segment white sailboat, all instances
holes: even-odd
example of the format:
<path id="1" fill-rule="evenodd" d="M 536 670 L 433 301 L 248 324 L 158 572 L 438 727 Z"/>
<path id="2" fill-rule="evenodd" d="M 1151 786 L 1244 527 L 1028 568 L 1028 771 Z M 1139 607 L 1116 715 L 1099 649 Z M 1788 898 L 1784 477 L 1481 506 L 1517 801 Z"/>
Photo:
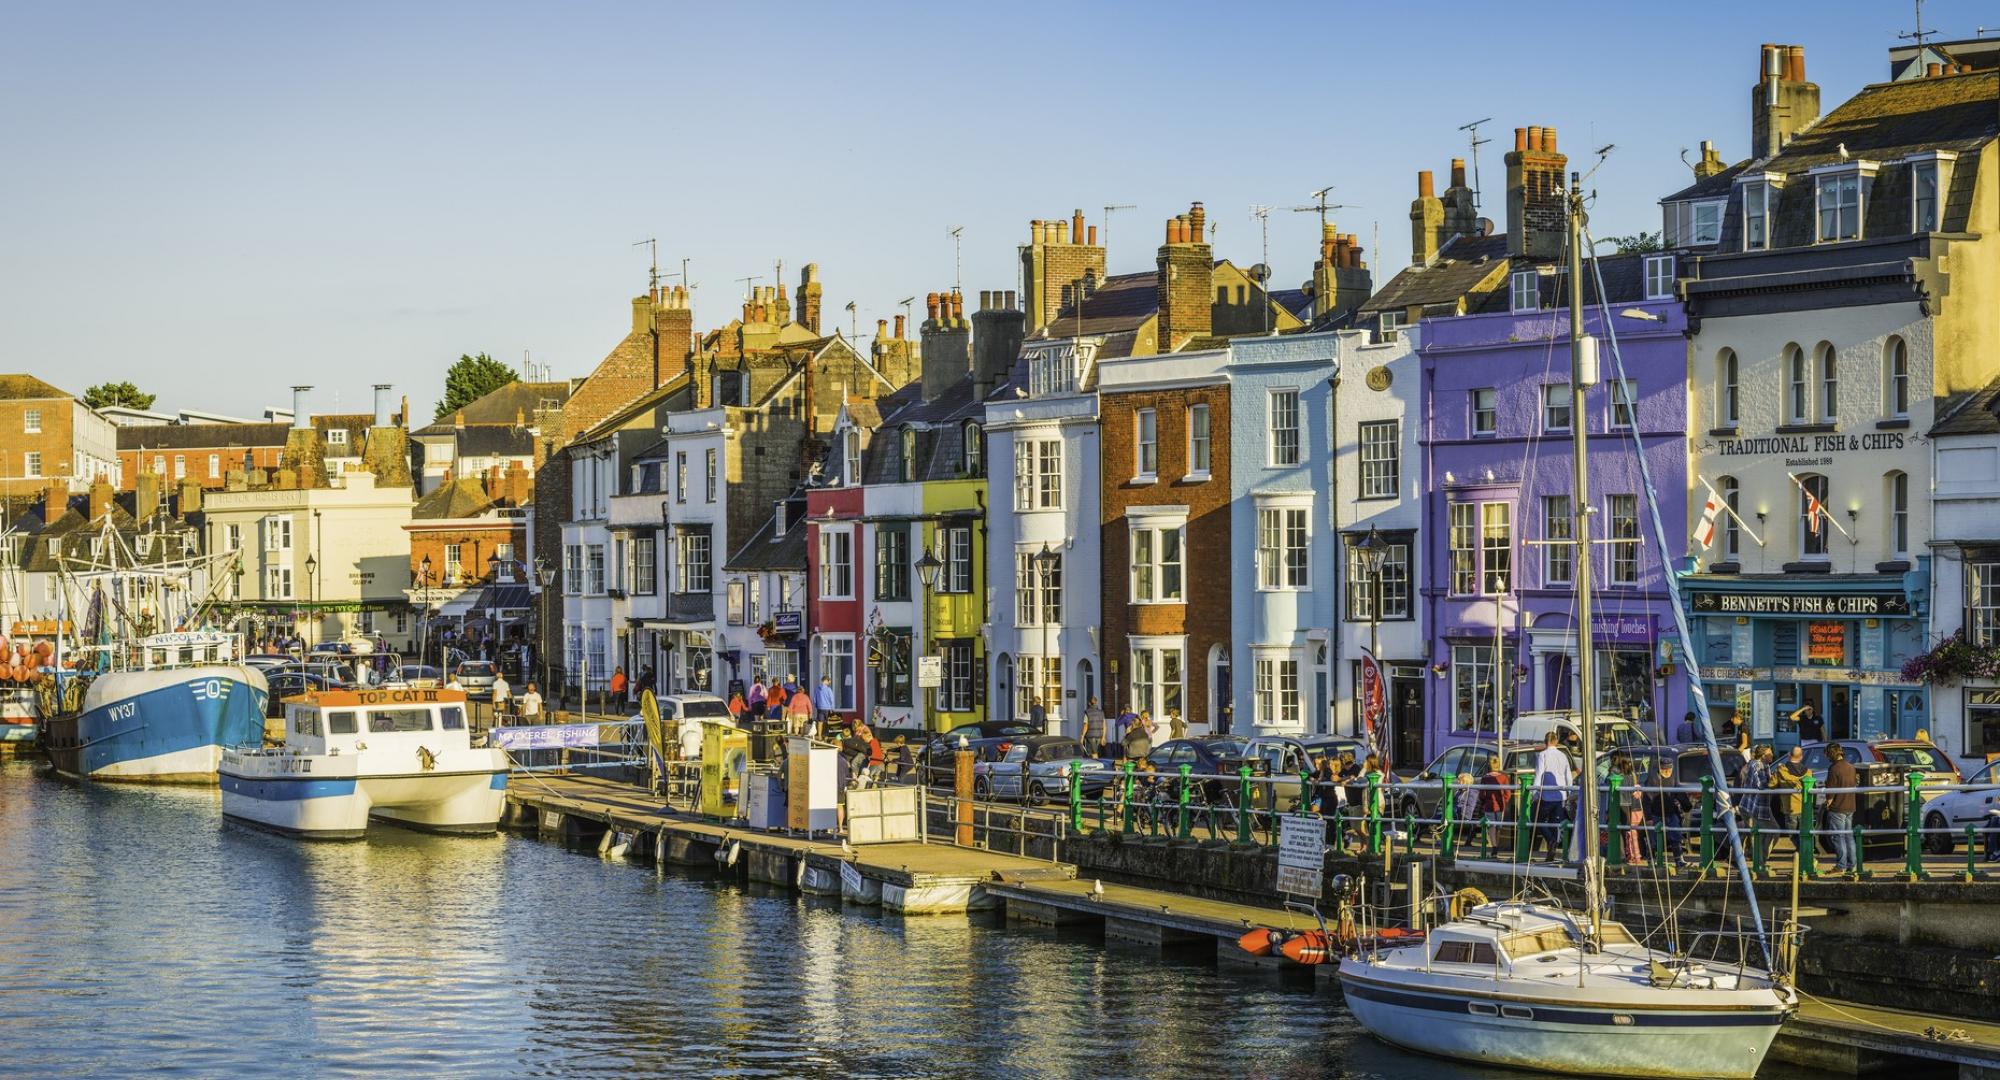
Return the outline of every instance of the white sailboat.
<path id="1" fill-rule="evenodd" d="M 1413 943 L 1389 949 L 1367 945 L 1340 962 L 1339 975 L 1349 1008 L 1363 1027 L 1389 1044 L 1442 1057 L 1564 1074 L 1660 1077 L 1753 1077 L 1797 1000 L 1787 978 L 1746 962 L 1750 936 L 1720 932 L 1694 935 L 1683 952 L 1653 947 L 1605 915 L 1598 829 L 1594 693 L 1578 693 L 1582 745 L 1579 785 L 1581 911 L 1544 896 L 1479 905 Z M 1584 335 L 1582 273 L 1582 195 L 1574 175 L 1568 195 L 1572 416 L 1585 417 L 1585 388 L 1598 381 L 1593 340 Z M 1579 686 L 1595 687 L 1589 557 L 1573 559 L 1577 606 Z M 1575 539 L 1578 551 L 1589 551 L 1586 424 L 1573 424 Z M 1723 771 L 1690 651 L 1690 682 L 1717 775 Z M 1734 960 L 1700 962 L 1692 954 L 1731 941 L 1737 949 Z M 1759 921 L 1755 941 L 1767 965 L 1771 954 Z M 1748 891 L 1739 843 L 1732 845 Z M 1655 535 L 1665 547 L 1654 507 Z"/>

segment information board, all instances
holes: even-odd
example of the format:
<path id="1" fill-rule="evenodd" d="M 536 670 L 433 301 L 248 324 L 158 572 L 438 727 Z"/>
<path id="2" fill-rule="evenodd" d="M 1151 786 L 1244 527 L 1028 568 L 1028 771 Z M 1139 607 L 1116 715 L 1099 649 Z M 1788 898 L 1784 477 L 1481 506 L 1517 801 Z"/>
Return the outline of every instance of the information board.
<path id="1" fill-rule="evenodd" d="M 943 680 L 943 664 L 941 656 L 932 655 L 918 657 L 918 687 L 923 688 L 932 688 L 941 687 Z"/>
<path id="2" fill-rule="evenodd" d="M 1276 888 L 1281 892 L 1296 895 L 1318 897 L 1323 891 L 1323 876 L 1326 848 L 1324 818 L 1309 814 L 1281 815 Z"/>

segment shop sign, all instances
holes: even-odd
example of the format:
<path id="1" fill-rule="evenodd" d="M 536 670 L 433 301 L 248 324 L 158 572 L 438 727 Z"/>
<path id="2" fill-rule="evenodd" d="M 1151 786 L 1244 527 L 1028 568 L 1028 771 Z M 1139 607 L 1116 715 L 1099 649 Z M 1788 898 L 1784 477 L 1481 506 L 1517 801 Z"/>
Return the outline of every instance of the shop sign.
<path id="1" fill-rule="evenodd" d="M 1844 622 L 1813 622 L 1808 624 L 1806 665 L 1837 667 L 1846 662 L 1846 631 L 1848 624 Z"/>
<path id="2" fill-rule="evenodd" d="M 1810 616 L 1845 616 L 1860 617 L 1909 615 L 1908 597 L 1902 592 L 1855 594 L 1799 593 L 1747 593 L 1699 591 L 1692 594 L 1691 607 L 1698 613 Z"/>
<path id="3" fill-rule="evenodd" d="M 803 627 L 803 611 L 795 609 L 782 609 L 773 613 L 772 620 L 774 632 L 779 637 L 798 637 L 802 635 Z"/>
<path id="4" fill-rule="evenodd" d="M 1772 669 L 1743 666 L 1704 666 L 1699 670 L 1705 681 L 1734 682 L 1769 681 Z"/>
<path id="5" fill-rule="evenodd" d="M 1857 450 L 1870 451 L 1901 451 L 1905 444 L 1904 433 L 1893 431 L 1858 434 L 1827 433 L 1807 435 L 1783 435 L 1760 437 L 1726 438 L 1718 441 L 1718 456 L 1771 455 L 1786 455 L 1791 458 L 1806 455 L 1829 455 Z M 1830 464 L 1830 457 L 1817 457 L 1798 461 L 1787 460 L 1787 466 Z"/>
<path id="6" fill-rule="evenodd" d="M 1850 668 L 1809 667 L 1774 667 L 1771 672 L 1775 681 L 1782 682 L 1849 683 L 1857 685 L 1895 687 L 1914 687 L 1919 685 L 1903 678 L 1900 671 Z"/>
<path id="7" fill-rule="evenodd" d="M 918 657 L 918 684 L 920 688 L 939 688 L 943 682 L 943 665 L 941 655 L 927 655 Z"/>

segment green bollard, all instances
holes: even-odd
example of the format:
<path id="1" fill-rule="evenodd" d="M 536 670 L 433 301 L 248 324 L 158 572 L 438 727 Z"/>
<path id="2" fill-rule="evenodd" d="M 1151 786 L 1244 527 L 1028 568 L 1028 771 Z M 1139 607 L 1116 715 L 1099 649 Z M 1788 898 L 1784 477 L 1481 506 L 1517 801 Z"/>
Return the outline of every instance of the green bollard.
<path id="1" fill-rule="evenodd" d="M 1765 877 L 1767 872 L 1765 847 L 1760 841 L 1760 822 L 1753 818 L 1750 833 L 1750 844 L 1753 876 L 1759 878 Z"/>
<path id="2" fill-rule="evenodd" d="M 1714 777 L 1706 775 L 1701 778 L 1702 792 L 1700 810 L 1700 875 L 1706 876 L 1714 865 L 1716 853 L 1715 834 L 1715 802 Z"/>
<path id="3" fill-rule="evenodd" d="M 1666 858 L 1668 834 L 1666 822 L 1663 816 L 1656 824 L 1652 856 L 1652 863 L 1655 869 L 1664 872 L 1667 866 Z"/>
<path id="4" fill-rule="evenodd" d="M 1099 832 L 1107 831 L 1107 795 L 1109 788 L 1101 789 L 1096 799 L 1097 821 L 1097 828 Z"/>
<path id="5" fill-rule="evenodd" d="M 1919 771 L 1914 771 L 1907 775 L 1906 842 L 1906 864 L 1901 877 L 1906 881 L 1928 880 L 1928 876 L 1922 865 L 1922 840 L 1920 831 L 1923 809 L 1920 788 L 1925 775 Z"/>
<path id="6" fill-rule="evenodd" d="M 1802 863 L 1802 875 L 1809 880 L 1818 878 L 1815 837 L 1816 805 L 1815 778 L 1809 774 L 1801 779 L 1803 813 L 1799 822 L 1799 842 L 1795 845 Z"/>
<path id="7" fill-rule="evenodd" d="M 1455 777 L 1446 774 L 1442 779 L 1441 804 L 1440 816 L 1441 822 L 1441 837 L 1440 850 L 1444 859 L 1455 860 L 1456 825 L 1455 816 L 1455 798 L 1453 792 Z"/>
<path id="8" fill-rule="evenodd" d="M 1611 842 L 1607 844 L 1606 860 L 1607 866 L 1618 867 L 1625 865 L 1623 838 L 1629 828 L 1621 804 L 1621 789 L 1623 777 L 1615 774 L 1608 777 L 1607 815 L 1612 827 Z"/>
<path id="9" fill-rule="evenodd" d="M 1080 835 L 1084 830 L 1084 825 L 1080 776 L 1080 766 L 1074 761 L 1067 766 L 1069 784 L 1071 831 Z"/>
<path id="10" fill-rule="evenodd" d="M 1529 862 L 1532 840 L 1532 825 L 1533 808 L 1531 799 L 1532 781 L 1530 774 L 1523 772 L 1518 777 L 1518 789 L 1515 812 L 1515 862 L 1524 866 Z"/>
<path id="11" fill-rule="evenodd" d="M 1251 831 L 1251 797 L 1252 787 L 1250 766 L 1239 766 L 1239 795 L 1237 819 L 1237 843 L 1248 844 L 1253 842 Z"/>
<path id="12" fill-rule="evenodd" d="M 1134 804 L 1135 786 L 1135 763 L 1128 759 L 1124 764 L 1124 771 L 1122 807 L 1123 807 L 1121 832 L 1129 836 L 1134 830 L 1136 808 Z"/>
<path id="13" fill-rule="evenodd" d="M 1382 851 L 1382 826 L 1381 822 L 1382 810 L 1380 788 L 1382 777 L 1381 772 L 1369 772 L 1367 776 L 1367 785 L 1364 799 L 1368 825 L 1368 842 L 1367 853 L 1371 856 L 1381 855 Z"/>
<path id="14" fill-rule="evenodd" d="M 1192 765 L 1183 764 L 1178 767 L 1179 777 L 1178 803 L 1179 821 L 1178 835 L 1183 839 L 1191 838 L 1192 821 L 1190 814 L 1190 776 Z"/>

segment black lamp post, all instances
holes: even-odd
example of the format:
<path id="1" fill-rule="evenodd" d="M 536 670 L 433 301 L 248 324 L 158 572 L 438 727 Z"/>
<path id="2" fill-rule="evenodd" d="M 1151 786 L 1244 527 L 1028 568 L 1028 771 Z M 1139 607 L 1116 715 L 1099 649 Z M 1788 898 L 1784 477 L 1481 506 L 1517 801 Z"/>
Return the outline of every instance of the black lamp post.
<path id="1" fill-rule="evenodd" d="M 1048 690 L 1047 679 L 1050 657 L 1049 630 L 1051 613 L 1048 604 L 1052 568 L 1061 557 L 1045 542 L 1041 551 L 1033 557 L 1037 566 L 1039 581 L 1037 601 L 1043 609 L 1039 613 L 1042 630 L 1042 649 L 1038 663 L 1042 666 L 1035 679 L 1038 694 L 1046 695 Z M 1060 701 L 1045 698 L 1044 734 L 1054 734 L 1060 731 L 1047 730 L 1051 725 L 1060 729 Z M 1059 607 L 1054 614 L 1060 615 Z"/>
<path id="2" fill-rule="evenodd" d="M 318 566 L 316 558 L 310 552 L 305 559 L 304 567 L 308 580 L 308 611 L 311 623 L 317 632 L 319 617 L 316 607 L 317 596 L 315 587 L 316 573 Z M 317 637 L 317 633 L 312 636 Z"/>
<path id="3" fill-rule="evenodd" d="M 545 635 L 547 627 L 547 617 L 548 594 L 555 578 L 555 569 L 545 556 L 537 556 L 535 570 L 536 579 L 540 587 L 538 594 L 538 622 L 541 632 Z M 542 655 L 544 670 L 544 686 L 550 686 L 549 693 L 554 694 L 555 690 L 550 683 L 550 675 L 551 669 L 548 644 L 545 638 L 537 644 Z"/>
<path id="4" fill-rule="evenodd" d="M 922 556 L 917 560 L 915 567 L 924 595 L 923 619 L 926 636 L 925 655 L 929 655 L 934 647 L 933 613 L 930 602 L 944 564 L 927 545 Z M 934 719 L 938 711 L 938 687 L 932 687 L 930 695 L 930 715 L 924 719 L 927 725 Z"/>
<path id="5" fill-rule="evenodd" d="M 1381 669 L 1379 650 L 1379 627 L 1381 599 L 1380 572 L 1388 553 L 1388 544 L 1377 527 L 1371 527 L 1370 531 L 1352 545 L 1360 570 L 1367 578 L 1370 636 L 1369 654 L 1376 665 L 1379 679 Z M 1364 698 L 1361 703 L 1364 713 L 1369 703 Z M 1379 752 L 1386 750 L 1385 745 L 1374 748 Z M 1368 734 L 1373 738 L 1373 731 Z"/>
<path id="6" fill-rule="evenodd" d="M 427 553 L 422 559 L 419 566 L 419 578 L 420 604 L 418 628 L 419 638 L 419 665 L 427 664 L 430 623 L 430 583 L 433 571 L 433 565 L 430 557 Z"/>

